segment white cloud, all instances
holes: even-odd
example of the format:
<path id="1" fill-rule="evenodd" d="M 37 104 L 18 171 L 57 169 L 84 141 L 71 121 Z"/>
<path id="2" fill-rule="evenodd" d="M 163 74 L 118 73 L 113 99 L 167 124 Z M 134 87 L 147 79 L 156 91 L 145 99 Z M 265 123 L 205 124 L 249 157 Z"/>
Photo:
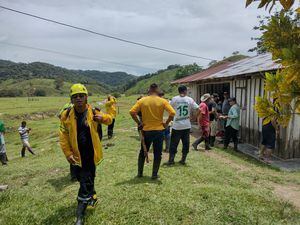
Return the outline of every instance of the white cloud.
<path id="1" fill-rule="evenodd" d="M 250 38 L 258 35 L 252 28 L 258 22 L 256 15 L 267 13 L 262 10 L 257 10 L 255 6 L 245 9 L 245 2 L 240 0 L 225 1 L 221 0 L 206 0 L 198 1 L 176 0 L 166 0 L 162 1 L 156 0 L 112 0 L 100 1 L 83 0 L 75 1 L 67 0 L 63 1 L 55 0 L 50 1 L 28 0 L 11 1 L 5 0 L 2 5 L 78 26 L 138 42 L 210 58 L 220 59 L 236 50 L 247 54 L 247 50 L 255 45 Z M 207 61 L 166 53 L 131 45 L 58 25 L 49 23 L 0 9 L 0 41 L 26 45 L 79 55 L 86 57 L 103 59 L 145 67 L 153 68 L 152 72 L 174 63 L 185 64 L 196 62 L 203 66 L 207 65 Z M 152 71 L 147 69 L 124 67 L 100 63 L 92 60 L 85 60 L 9 46 L 1 44 L 0 58 L 23 62 L 38 61 L 44 61 L 69 68 L 92 69 L 98 69 L 112 71 L 121 70 L 136 74 L 140 74 Z"/>

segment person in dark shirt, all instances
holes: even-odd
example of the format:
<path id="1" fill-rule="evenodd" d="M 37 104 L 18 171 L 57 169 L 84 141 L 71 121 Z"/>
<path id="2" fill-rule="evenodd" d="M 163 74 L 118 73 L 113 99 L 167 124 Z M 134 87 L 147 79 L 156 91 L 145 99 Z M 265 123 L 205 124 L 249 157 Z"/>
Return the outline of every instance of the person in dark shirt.
<path id="1" fill-rule="evenodd" d="M 217 131 L 217 106 L 218 98 L 219 98 L 218 94 L 214 93 L 209 103 L 208 104 L 209 113 L 210 121 L 210 131 L 209 142 L 211 147 L 214 147 L 215 139 Z"/>
<path id="2" fill-rule="evenodd" d="M 276 139 L 276 135 L 279 131 L 279 127 L 276 119 L 263 118 L 262 135 L 262 140 L 261 147 L 259 153 L 259 158 L 267 163 L 270 163 L 272 152 L 275 148 Z"/>
<path id="3" fill-rule="evenodd" d="M 74 84 L 71 88 L 70 94 L 73 105 L 71 108 L 66 110 L 61 114 L 60 137 L 60 145 L 69 163 L 74 165 L 75 174 L 80 184 L 77 200 L 78 200 L 78 204 L 76 213 L 77 218 L 75 225 L 84 225 L 84 215 L 87 207 L 95 207 L 97 203 L 97 198 L 94 185 L 96 166 L 102 161 L 103 157 L 101 141 L 101 136 L 99 132 L 99 128 L 100 124 L 104 124 L 108 125 L 112 123 L 112 118 L 110 114 L 106 114 L 97 109 L 93 109 L 87 102 L 87 97 L 88 93 L 86 88 L 81 84 Z"/>

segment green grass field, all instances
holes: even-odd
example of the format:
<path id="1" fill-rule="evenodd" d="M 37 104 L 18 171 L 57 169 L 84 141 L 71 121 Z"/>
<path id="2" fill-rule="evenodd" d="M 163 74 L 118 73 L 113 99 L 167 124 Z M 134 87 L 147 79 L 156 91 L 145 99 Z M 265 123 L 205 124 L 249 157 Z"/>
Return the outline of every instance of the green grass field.
<path id="1" fill-rule="evenodd" d="M 135 178 L 139 144 L 137 132 L 135 126 L 128 113 L 130 106 L 135 102 L 136 96 L 128 98 L 123 97 L 119 99 L 119 114 L 116 121 L 115 130 L 116 135 L 112 142 L 116 145 L 104 150 L 105 160 L 97 167 L 96 188 L 100 201 L 96 209 L 88 212 L 86 225 L 156 224 L 184 225 L 191 224 L 218 225 L 229 224 L 235 225 L 251 224 L 300 224 L 300 209 L 278 194 L 278 189 L 283 190 L 300 190 L 300 172 L 289 173 L 276 170 L 261 164 L 243 155 L 230 150 L 226 151 L 216 148 L 210 152 L 190 152 L 186 166 L 161 167 L 160 172 L 161 179 L 157 181 L 150 181 L 152 167 L 151 163 L 145 167 L 145 177 L 140 179 Z M 20 141 L 16 129 L 25 114 L 56 112 L 67 102 L 69 98 L 53 97 L 30 102 L 25 98 L 9 98 L 0 99 L 1 109 L 0 118 L 4 120 L 8 130 L 6 135 L 7 153 L 10 161 L 8 167 L 0 166 L 0 184 L 9 184 L 9 189 L 0 193 L 0 225 L 58 225 L 73 224 L 75 220 L 76 197 L 79 185 L 70 181 L 68 164 L 60 149 L 57 136 L 59 123 L 58 119 L 53 116 L 43 118 L 35 117 L 28 121 L 28 126 L 32 128 L 31 143 L 38 154 L 34 156 L 27 154 L 25 158 L 20 158 Z M 103 99 L 93 97 L 89 99 L 94 103 Z M 163 154 L 163 161 L 167 160 L 167 155 Z M 104 143 L 109 143 L 105 136 Z"/>

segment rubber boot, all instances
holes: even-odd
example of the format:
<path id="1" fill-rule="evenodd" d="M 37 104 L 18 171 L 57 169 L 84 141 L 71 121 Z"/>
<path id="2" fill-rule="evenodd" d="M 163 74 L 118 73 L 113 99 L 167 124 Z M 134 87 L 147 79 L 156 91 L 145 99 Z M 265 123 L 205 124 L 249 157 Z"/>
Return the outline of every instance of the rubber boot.
<path id="1" fill-rule="evenodd" d="M 213 147 L 214 147 L 215 140 L 215 136 L 211 136 L 210 139 L 210 146 Z"/>
<path id="2" fill-rule="evenodd" d="M 139 153 L 138 162 L 138 172 L 137 177 L 143 177 L 143 171 L 145 159 L 145 157 L 140 154 Z"/>
<path id="3" fill-rule="evenodd" d="M 158 173 L 160 167 L 161 159 L 155 159 L 153 163 L 153 166 L 152 175 L 151 179 L 155 180 L 159 178 Z"/>
<path id="4" fill-rule="evenodd" d="M 1 155 L 0 153 L 0 160 L 2 164 L 3 165 L 7 165 L 7 158 L 6 153 L 2 153 Z"/>
<path id="5" fill-rule="evenodd" d="M 198 145 L 203 141 L 204 141 L 204 138 L 202 137 L 196 140 L 195 141 L 192 145 L 194 150 L 197 151 L 198 151 L 197 148 Z"/>
<path id="6" fill-rule="evenodd" d="M 234 144 L 234 151 L 238 151 L 238 143 L 236 141 Z"/>
<path id="7" fill-rule="evenodd" d="M 169 157 L 169 159 L 167 163 L 165 164 L 169 166 L 170 166 L 175 164 L 174 160 L 175 158 L 175 154 L 171 154 L 170 152 Z"/>
<path id="8" fill-rule="evenodd" d="M 87 203 L 80 201 L 78 201 L 78 207 L 77 205 L 76 215 L 77 219 L 75 223 L 75 225 L 84 225 L 84 215 L 87 207 Z"/>
<path id="9" fill-rule="evenodd" d="M 205 150 L 211 150 L 210 146 L 209 145 L 209 139 L 207 139 L 209 138 L 205 139 Z"/>
<path id="10" fill-rule="evenodd" d="M 183 154 L 182 157 L 182 158 L 179 162 L 180 164 L 185 165 L 186 164 L 186 160 L 187 154 Z"/>

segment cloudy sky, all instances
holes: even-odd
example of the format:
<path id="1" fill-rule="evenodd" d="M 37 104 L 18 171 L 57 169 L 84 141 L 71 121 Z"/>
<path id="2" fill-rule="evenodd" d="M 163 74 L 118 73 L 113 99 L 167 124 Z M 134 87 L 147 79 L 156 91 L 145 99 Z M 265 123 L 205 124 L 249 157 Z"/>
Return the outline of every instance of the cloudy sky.
<path id="1" fill-rule="evenodd" d="M 256 45 L 250 38 L 258 35 L 252 28 L 258 23 L 257 15 L 268 14 L 263 10 L 258 10 L 255 4 L 245 10 L 245 0 L 163 0 L 52 0 L 0 0 L 0 5 L 84 28 L 130 40 L 159 47 L 214 59 L 221 59 L 235 51 L 248 54 L 247 50 Z M 111 71 L 125 71 L 137 75 L 155 71 L 171 64 L 189 64 L 195 62 L 205 67 L 210 61 L 172 54 L 136 46 L 43 21 L 39 20 L 2 9 L 0 9 L 0 58 L 20 62 L 27 62 L 40 61 L 74 69 L 93 69 Z M 39 51 L 31 49 L 14 46 L 10 44 L 50 50 L 68 54 L 65 55 Z M 138 67 L 121 66 L 104 62 L 103 60 L 133 65 Z M 74 57 L 78 55 L 83 58 Z"/>

